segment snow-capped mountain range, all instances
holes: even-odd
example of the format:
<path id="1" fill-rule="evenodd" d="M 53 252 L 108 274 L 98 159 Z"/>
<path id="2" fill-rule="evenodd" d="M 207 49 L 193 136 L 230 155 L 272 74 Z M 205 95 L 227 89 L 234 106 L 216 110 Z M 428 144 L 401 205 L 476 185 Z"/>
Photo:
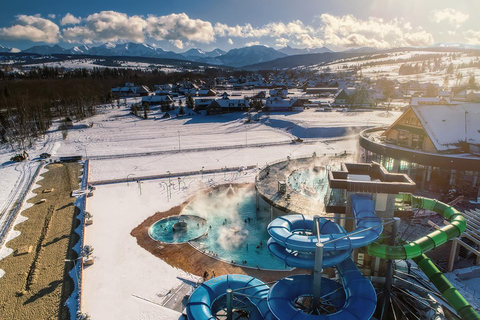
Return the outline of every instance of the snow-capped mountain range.
<path id="1" fill-rule="evenodd" d="M 170 51 L 166 51 L 162 49 L 148 44 L 130 43 L 115 44 L 110 42 L 94 47 L 84 45 L 66 49 L 58 45 L 49 46 L 45 45 L 34 46 L 25 50 L 21 51 L 22 53 L 35 54 L 45 56 L 62 54 L 69 55 L 79 55 L 112 56 L 117 57 L 121 56 L 172 59 L 192 61 L 217 65 L 237 67 L 269 61 L 291 55 L 310 53 L 316 53 L 331 52 L 331 50 L 325 47 L 313 49 L 297 49 L 288 47 L 278 50 L 268 47 L 259 45 L 233 49 L 228 52 L 218 49 L 207 52 L 196 48 L 190 49 L 182 53 L 177 53 Z M 7 48 L 0 46 L 0 52 L 20 52 L 20 50 L 16 49 Z"/>
<path id="2" fill-rule="evenodd" d="M 16 48 L 11 48 L 5 47 L 1 45 L 0 46 L 0 53 L 16 53 L 20 52 L 20 50 Z"/>

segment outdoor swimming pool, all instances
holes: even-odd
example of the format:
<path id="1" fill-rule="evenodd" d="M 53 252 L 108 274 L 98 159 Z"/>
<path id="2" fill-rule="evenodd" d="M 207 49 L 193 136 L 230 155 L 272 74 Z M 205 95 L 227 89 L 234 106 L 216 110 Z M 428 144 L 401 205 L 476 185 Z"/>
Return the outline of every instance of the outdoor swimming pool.
<path id="1" fill-rule="evenodd" d="M 150 236 L 151 237 L 156 240 L 167 243 L 183 243 L 201 236 L 206 233 L 207 229 L 206 220 L 197 216 L 189 215 L 181 215 L 179 216 L 174 216 L 165 218 L 158 221 L 151 226 L 148 231 Z M 174 225 L 180 222 L 184 222 L 188 225 L 186 229 L 174 231 Z"/>
<path id="2" fill-rule="evenodd" d="M 288 177 L 288 183 L 293 190 L 307 197 L 314 199 L 323 199 L 327 191 L 328 185 L 328 180 L 326 175 L 326 171 L 324 167 L 315 167 L 313 168 L 300 168 L 293 171 Z"/>
<path id="3" fill-rule="evenodd" d="M 196 248 L 216 258 L 243 266 L 267 269 L 283 270 L 290 269 L 281 261 L 273 257 L 267 247 L 267 242 L 270 237 L 267 232 L 267 227 L 270 222 L 270 214 L 268 209 L 262 207 L 257 213 L 255 198 L 255 192 L 253 188 L 223 188 L 199 197 L 193 201 L 183 209 L 182 215 L 194 215 L 204 218 L 206 222 L 207 234 L 189 242 Z"/>

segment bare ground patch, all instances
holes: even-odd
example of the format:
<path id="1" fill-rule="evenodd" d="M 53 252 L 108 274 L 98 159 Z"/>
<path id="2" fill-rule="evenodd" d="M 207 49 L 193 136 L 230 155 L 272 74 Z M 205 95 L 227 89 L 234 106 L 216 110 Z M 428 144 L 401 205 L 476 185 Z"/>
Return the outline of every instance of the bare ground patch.
<path id="1" fill-rule="evenodd" d="M 68 275 L 68 271 L 73 267 L 73 263 L 64 260 L 69 259 L 75 259 L 76 255 L 71 248 L 78 240 L 78 235 L 72 231 L 81 223 L 75 218 L 79 210 L 74 206 L 75 198 L 70 197 L 71 191 L 79 187 L 79 177 L 81 165 L 77 163 L 53 164 L 47 166 L 48 171 L 42 175 L 44 179 L 38 182 L 40 187 L 32 191 L 38 195 L 27 201 L 36 204 L 20 213 L 29 219 L 14 228 L 20 231 L 21 235 L 5 244 L 14 250 L 13 254 L 0 261 L 0 269 L 4 270 L 5 274 L 0 280 L 0 314 L 2 319 L 69 319 L 68 308 L 64 306 L 66 300 L 73 290 L 73 282 Z M 45 189 L 54 189 L 44 194 Z M 44 203 L 38 203 L 42 199 L 46 199 Z"/>

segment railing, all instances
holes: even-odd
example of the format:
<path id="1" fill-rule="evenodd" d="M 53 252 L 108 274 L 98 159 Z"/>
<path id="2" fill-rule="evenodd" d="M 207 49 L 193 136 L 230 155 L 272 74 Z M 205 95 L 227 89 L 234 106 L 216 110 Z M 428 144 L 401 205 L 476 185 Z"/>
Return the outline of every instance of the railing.
<path id="1" fill-rule="evenodd" d="M 171 177 L 175 177 L 188 176 L 195 175 L 216 173 L 237 171 L 242 170 L 250 170 L 258 167 L 254 165 L 238 167 L 226 167 L 217 169 L 203 170 L 190 171 L 186 172 L 168 173 L 155 175 L 141 176 L 136 176 L 133 178 L 124 178 L 104 180 L 92 181 L 88 184 L 95 185 L 103 185 L 108 184 L 121 183 L 131 181 L 138 181 L 149 180 L 162 179 Z"/>
<path id="2" fill-rule="evenodd" d="M 75 231 L 79 236 L 79 242 L 75 244 L 73 249 L 78 246 L 78 243 L 80 243 L 78 257 L 74 265 L 73 270 L 75 277 L 77 281 L 73 291 L 71 295 L 67 300 L 67 301 L 73 298 L 76 292 L 77 294 L 77 303 L 73 309 L 69 306 L 71 320 L 75 320 L 77 316 L 77 313 L 81 312 L 82 308 L 82 295 L 83 273 L 83 259 L 81 256 L 81 251 L 84 246 L 85 224 L 84 214 L 86 207 L 86 202 L 87 192 L 85 192 L 80 195 L 75 204 L 80 210 L 80 211 L 76 218 L 80 220 L 80 225 Z M 81 183 L 81 190 L 86 190 L 88 187 L 88 182 L 89 160 L 85 160 L 83 170 L 83 175 Z M 79 229 L 80 233 L 77 231 Z"/>

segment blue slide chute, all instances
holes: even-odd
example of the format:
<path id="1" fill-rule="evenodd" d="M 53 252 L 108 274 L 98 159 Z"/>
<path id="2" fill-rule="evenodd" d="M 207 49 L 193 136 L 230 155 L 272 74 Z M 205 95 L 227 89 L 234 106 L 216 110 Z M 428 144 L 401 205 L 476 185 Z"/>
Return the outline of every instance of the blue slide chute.
<path id="1" fill-rule="evenodd" d="M 273 313 L 278 319 L 285 320 L 295 319 L 296 320 L 353 320 L 370 319 L 375 311 L 377 303 L 376 293 L 371 282 L 362 275 L 350 257 L 337 265 L 337 269 L 341 277 L 343 286 L 343 291 L 333 286 L 330 282 L 334 282 L 338 287 L 342 287 L 337 282 L 328 279 L 322 278 L 321 289 L 321 296 L 329 300 L 329 305 L 333 305 L 338 311 L 334 313 L 315 315 L 305 313 L 291 302 L 297 297 L 310 294 L 313 292 L 311 276 L 294 276 L 282 279 L 271 288 L 268 297 L 268 304 Z"/>
<path id="2" fill-rule="evenodd" d="M 189 299 L 186 309 L 188 319 L 203 320 L 215 320 L 214 314 L 226 303 L 221 303 L 222 297 L 224 300 L 227 289 L 238 290 L 239 293 L 247 295 L 255 298 L 247 298 L 244 302 L 250 305 L 249 312 L 249 319 L 258 320 L 264 319 L 271 320 L 275 320 L 272 313 L 269 308 L 266 299 L 270 288 L 260 280 L 246 275 L 226 275 L 214 278 L 201 284 L 192 294 Z"/>

